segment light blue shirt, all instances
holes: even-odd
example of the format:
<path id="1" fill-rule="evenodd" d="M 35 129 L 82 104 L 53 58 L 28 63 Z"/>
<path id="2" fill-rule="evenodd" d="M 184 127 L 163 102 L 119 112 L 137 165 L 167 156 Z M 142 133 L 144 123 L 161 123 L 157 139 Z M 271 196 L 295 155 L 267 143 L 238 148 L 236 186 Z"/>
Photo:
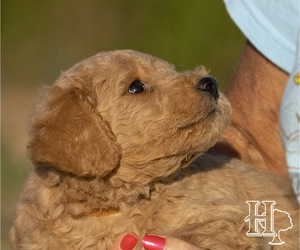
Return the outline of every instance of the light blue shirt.
<path id="1" fill-rule="evenodd" d="M 296 45 L 298 36 L 299 18 L 299 0 L 224 0 L 227 9 L 231 17 L 247 38 L 257 49 L 271 61 L 281 68 L 289 73 L 292 71 L 294 65 L 296 52 Z"/>

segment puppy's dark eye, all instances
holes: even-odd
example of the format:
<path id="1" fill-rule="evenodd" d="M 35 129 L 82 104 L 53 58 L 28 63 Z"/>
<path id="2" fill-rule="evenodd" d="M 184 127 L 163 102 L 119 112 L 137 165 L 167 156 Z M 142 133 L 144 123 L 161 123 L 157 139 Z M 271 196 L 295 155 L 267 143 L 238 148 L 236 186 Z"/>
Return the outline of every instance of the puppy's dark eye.
<path id="1" fill-rule="evenodd" d="M 135 80 L 130 86 L 128 90 L 129 93 L 133 94 L 137 94 L 143 92 L 145 89 L 145 85 L 139 80 Z"/>

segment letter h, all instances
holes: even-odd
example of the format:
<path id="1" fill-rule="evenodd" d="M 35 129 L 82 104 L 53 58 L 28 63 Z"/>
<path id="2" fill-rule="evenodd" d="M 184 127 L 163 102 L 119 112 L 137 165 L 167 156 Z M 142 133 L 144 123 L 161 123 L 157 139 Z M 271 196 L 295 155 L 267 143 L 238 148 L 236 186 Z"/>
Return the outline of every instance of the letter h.
<path id="1" fill-rule="evenodd" d="M 250 237 L 261 237 L 259 236 L 270 237 L 276 235 L 275 231 L 274 230 L 274 207 L 276 203 L 275 201 L 261 201 L 264 205 L 265 209 L 263 213 L 262 214 L 258 214 L 258 210 L 260 203 L 259 201 L 246 201 L 246 202 L 249 206 L 249 215 L 245 218 L 245 222 L 249 222 L 249 229 L 246 234 Z M 259 230 L 258 224 L 259 225 L 265 230 L 261 233 Z M 254 215 L 253 213 L 254 210 Z"/>

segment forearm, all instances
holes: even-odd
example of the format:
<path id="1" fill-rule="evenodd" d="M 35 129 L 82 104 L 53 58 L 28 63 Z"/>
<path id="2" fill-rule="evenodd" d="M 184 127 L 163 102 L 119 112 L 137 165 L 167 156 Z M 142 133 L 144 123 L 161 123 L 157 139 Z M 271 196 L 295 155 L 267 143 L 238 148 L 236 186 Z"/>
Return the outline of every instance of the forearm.
<path id="1" fill-rule="evenodd" d="M 279 117 L 279 108 L 286 83 L 289 75 L 272 63 L 261 54 L 248 42 L 247 42 L 237 69 L 227 90 L 226 94 L 231 103 L 233 112 L 231 118 L 232 124 L 224 132 L 221 139 L 213 149 L 212 153 L 221 153 L 230 156 L 236 157 L 240 159 L 283 176 L 287 176 L 287 169 L 284 152 L 280 139 L 278 119 Z"/>

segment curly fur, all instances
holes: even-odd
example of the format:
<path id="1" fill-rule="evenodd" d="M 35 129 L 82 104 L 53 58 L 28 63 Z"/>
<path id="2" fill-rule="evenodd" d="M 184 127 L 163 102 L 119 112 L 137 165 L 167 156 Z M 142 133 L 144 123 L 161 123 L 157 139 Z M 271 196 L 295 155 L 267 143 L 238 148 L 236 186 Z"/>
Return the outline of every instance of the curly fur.
<path id="1" fill-rule="evenodd" d="M 204 154 L 218 139 L 224 128 L 229 124 L 230 106 L 223 94 L 216 100 L 208 93 L 196 89 L 197 82 L 208 75 L 204 68 L 178 73 L 167 62 L 142 53 L 126 50 L 101 53 L 77 64 L 60 76 L 53 86 L 48 88 L 31 122 L 32 138 L 28 146 L 29 155 L 34 165 L 26 183 L 16 213 L 15 221 L 10 234 L 13 249 L 107 249 L 120 232 L 132 232 L 140 238 L 146 234 L 173 235 L 188 241 L 204 249 L 271 249 L 268 238 L 251 238 L 246 236 L 248 226 L 243 219 L 249 214 L 247 200 L 276 200 L 279 209 L 290 212 L 294 223 L 293 229 L 282 233 L 281 238 L 287 243 L 277 248 L 288 249 L 297 249 L 298 227 L 297 223 L 298 207 L 289 182 L 264 172 L 238 160 Z M 130 94 L 127 89 L 136 78 L 145 83 L 145 91 L 138 94 Z M 118 214 L 93 216 L 93 212 L 116 209 L 120 210 Z M 278 226 L 284 228 L 284 220 L 278 219 Z"/>

